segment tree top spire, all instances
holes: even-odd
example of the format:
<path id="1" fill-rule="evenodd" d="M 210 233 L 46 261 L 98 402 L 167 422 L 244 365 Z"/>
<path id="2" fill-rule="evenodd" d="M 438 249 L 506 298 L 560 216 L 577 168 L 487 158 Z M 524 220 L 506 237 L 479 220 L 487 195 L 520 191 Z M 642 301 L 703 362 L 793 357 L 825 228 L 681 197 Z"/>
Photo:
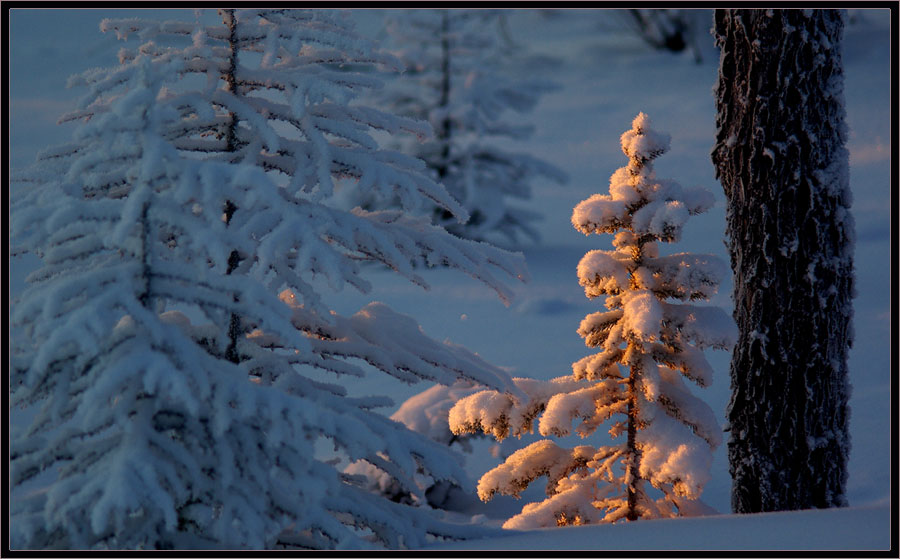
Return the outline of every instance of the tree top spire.
<path id="1" fill-rule="evenodd" d="M 650 117 L 641 111 L 633 120 L 631 129 L 623 133 L 621 137 L 621 146 L 624 153 L 631 161 L 631 166 L 639 169 L 649 161 L 668 151 L 670 146 L 670 135 L 655 131 L 651 127 Z"/>

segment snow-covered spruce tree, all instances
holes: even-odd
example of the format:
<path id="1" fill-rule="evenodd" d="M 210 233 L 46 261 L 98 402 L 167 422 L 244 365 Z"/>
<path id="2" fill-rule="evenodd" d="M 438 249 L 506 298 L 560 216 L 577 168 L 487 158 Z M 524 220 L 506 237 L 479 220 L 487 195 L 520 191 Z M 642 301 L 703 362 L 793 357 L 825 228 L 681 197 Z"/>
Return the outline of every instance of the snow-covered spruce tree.
<path id="1" fill-rule="evenodd" d="M 621 138 L 621 145 L 630 162 L 611 176 L 609 194 L 597 194 L 575 206 L 571 223 L 585 234 L 615 233 L 612 251 L 592 250 L 578 264 L 578 278 L 588 297 L 606 296 L 607 311 L 587 315 L 578 330 L 588 345 L 602 351 L 573 363 L 573 375 L 544 382 L 513 379 L 528 398 L 523 400 L 487 390 L 459 401 L 449 413 L 453 432 L 483 430 L 499 437 L 531 431 L 533 420 L 540 414 L 539 433 L 544 436 L 570 435 L 573 419 L 582 421 L 574 430 L 582 437 L 592 436 L 602 424 L 616 418 L 608 431 L 613 439 L 624 438 L 619 444 L 562 448 L 547 438 L 518 451 L 480 479 L 478 492 L 485 501 L 497 493 L 518 496 L 536 477 L 547 476 L 547 500 L 526 505 L 520 514 L 506 521 L 505 528 L 525 528 L 701 514 L 711 510 L 698 500 L 709 473 L 713 450 L 721 441 L 721 432 L 711 409 L 685 386 L 683 377 L 703 387 L 712 383 L 712 371 L 702 352 L 703 348 L 729 348 L 735 334 L 732 321 L 721 308 L 666 302 L 706 300 L 715 293 L 726 268 L 716 256 L 685 253 L 659 256 L 657 242 L 677 242 L 687 217 L 707 210 L 714 201 L 710 193 L 702 188 L 684 189 L 674 181 L 655 178 L 651 161 L 668 150 L 670 137 L 651 130 L 648 118 L 641 112 Z M 654 500 L 647 483 L 661 491 L 662 497 Z"/>
<path id="2" fill-rule="evenodd" d="M 847 505 L 845 490 L 849 449 L 849 388 L 847 361 L 853 335 L 852 322 L 854 221 L 851 212 L 841 54 L 842 14 L 835 10 L 716 10 L 715 39 L 722 52 L 717 90 L 717 136 L 712 158 L 727 199 L 727 234 L 734 280 L 734 316 L 740 332 L 731 363 L 732 397 L 727 410 L 733 510 L 740 513 Z"/>
<path id="3" fill-rule="evenodd" d="M 161 83 L 151 63 L 146 58 L 132 65 L 119 99 L 78 131 L 78 154 L 62 178 L 32 185 L 11 212 L 14 245 L 41 254 L 45 265 L 30 278 L 31 285 L 16 305 L 12 326 L 26 329 L 30 346 L 13 348 L 12 374 L 13 405 L 41 404 L 40 412 L 32 425 L 11 443 L 11 482 L 14 490 L 46 469 L 58 469 L 58 478 L 46 489 L 12 501 L 12 545 L 33 548 L 56 547 L 165 548 L 211 544 L 256 545 L 277 535 L 288 519 L 306 524 L 310 511 L 304 503 L 316 503 L 323 497 L 319 488 L 307 486 L 302 479 L 313 471 L 312 444 L 299 430 L 308 413 L 278 391 L 250 385 L 245 372 L 222 360 L 216 340 L 191 326 L 184 314 L 164 309 L 173 302 L 191 303 L 215 316 L 220 309 L 238 311 L 301 346 L 305 338 L 289 323 L 289 313 L 278 301 L 238 276 L 224 276 L 223 246 L 241 243 L 221 222 L 221 209 L 204 203 L 251 186 L 212 167 L 191 168 L 157 132 L 179 116 L 173 107 L 155 104 Z M 234 290 L 244 293 L 241 305 L 222 295 Z M 188 204 L 182 196 L 193 190 L 197 202 Z"/>
<path id="4" fill-rule="evenodd" d="M 509 291 L 494 275 L 497 269 L 514 276 L 525 274 L 521 257 L 455 237 L 405 212 L 340 211 L 329 206 L 334 179 L 353 176 L 361 186 L 416 206 L 424 199 L 466 215 L 415 160 L 378 148 L 368 135 L 371 128 L 424 130 L 415 122 L 349 104 L 361 88 L 378 85 L 372 78 L 331 68 L 342 60 L 378 60 L 335 13 L 300 11 L 224 11 L 224 26 L 108 20 L 102 26 L 168 43 L 145 42 L 136 50 L 123 50 L 118 67 L 88 72 L 75 80 L 90 89 L 70 119 L 85 119 L 72 143 L 48 150 L 36 166 L 20 174 L 10 222 L 13 253 L 33 252 L 44 259 L 10 317 L 25 339 L 12 348 L 11 405 L 40 407 L 33 424 L 16 432 L 11 443 L 12 537 L 14 547 L 271 547 L 280 544 L 310 547 L 422 545 L 427 535 L 458 537 L 484 532 L 476 527 L 451 525 L 427 510 L 400 505 L 371 494 L 327 457 L 316 457 L 313 444 L 324 437 L 348 460 L 369 460 L 416 494 L 412 474 L 421 468 L 437 479 L 461 480 L 465 474 L 444 448 L 371 410 L 391 402 L 383 397 L 348 398 L 343 386 L 311 378 L 316 369 L 352 376 L 366 375 L 361 361 L 402 380 L 451 384 L 460 378 L 517 393 L 507 376 L 464 349 L 428 339 L 414 321 L 374 302 L 348 318 L 329 312 L 311 280 L 322 276 L 335 288 L 371 289 L 361 274 L 360 261 L 375 261 L 426 287 L 416 265 L 450 265 L 474 276 L 506 297 Z M 257 67 L 243 66 L 237 50 L 260 53 Z"/>
<path id="5" fill-rule="evenodd" d="M 504 137 L 522 141 L 532 134 L 533 127 L 504 116 L 510 112 L 522 115 L 532 110 L 542 94 L 556 87 L 541 79 L 514 77 L 503 69 L 509 58 L 503 54 L 499 35 L 502 10 L 402 10 L 393 12 L 387 23 L 388 31 L 405 66 L 405 72 L 386 86 L 378 101 L 398 114 L 429 121 L 435 130 L 434 141 L 411 146 L 412 153 L 424 160 L 437 178 L 470 214 L 469 222 L 461 223 L 443 207 L 434 206 L 436 221 L 455 234 L 467 238 L 517 244 L 523 236 L 538 240 L 538 234 L 531 223 L 540 215 L 509 202 L 531 198 L 531 183 L 539 176 L 562 184 L 568 180 L 567 175 L 556 167 L 531 155 L 504 150 L 498 145 Z"/>

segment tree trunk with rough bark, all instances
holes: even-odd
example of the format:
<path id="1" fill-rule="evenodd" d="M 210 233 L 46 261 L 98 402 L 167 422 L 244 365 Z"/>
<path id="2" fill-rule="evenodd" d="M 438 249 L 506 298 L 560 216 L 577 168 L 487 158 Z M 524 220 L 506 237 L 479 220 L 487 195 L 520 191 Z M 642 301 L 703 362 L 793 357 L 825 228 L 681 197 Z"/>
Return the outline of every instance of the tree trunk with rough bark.
<path id="1" fill-rule="evenodd" d="M 733 485 L 732 506 L 736 513 L 846 506 L 845 489 L 849 448 L 849 389 L 847 359 L 852 340 L 852 319 L 854 226 L 850 210 L 841 46 L 843 19 L 837 10 L 716 10 L 714 31 L 721 54 L 717 92 L 717 136 L 712 158 L 727 198 L 727 235 L 734 280 L 734 316 L 740 331 L 731 364 L 732 397 L 727 410 L 730 435 L 728 450 Z"/>

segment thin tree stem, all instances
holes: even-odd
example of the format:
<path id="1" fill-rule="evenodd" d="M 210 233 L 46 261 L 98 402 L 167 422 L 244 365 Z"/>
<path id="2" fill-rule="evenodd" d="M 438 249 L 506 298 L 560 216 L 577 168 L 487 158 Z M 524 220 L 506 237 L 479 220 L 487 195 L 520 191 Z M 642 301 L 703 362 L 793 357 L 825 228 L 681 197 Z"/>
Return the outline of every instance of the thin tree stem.
<path id="1" fill-rule="evenodd" d="M 441 28 L 441 47 L 442 57 L 441 68 L 442 72 L 441 95 L 438 106 L 443 112 L 441 125 L 436 132 L 437 140 L 442 143 L 440 163 L 437 169 L 438 176 L 442 179 L 446 176 L 448 169 L 448 162 L 450 150 L 451 121 L 445 110 L 449 106 L 450 98 L 451 73 L 450 62 L 449 15 L 448 10 L 443 10 Z"/>
<path id="2" fill-rule="evenodd" d="M 228 46 L 229 50 L 228 66 L 223 76 L 225 83 L 225 90 L 237 96 L 237 87 L 235 74 L 236 70 L 238 53 L 237 38 L 237 22 L 234 15 L 234 9 L 224 9 L 222 12 L 223 20 L 227 27 L 229 32 Z M 236 136 L 237 119 L 235 114 L 229 110 L 229 121 L 225 136 L 226 138 L 226 151 L 230 153 L 237 151 Z"/>
<path id="3" fill-rule="evenodd" d="M 142 274 L 144 282 L 143 291 L 138 298 L 139 301 L 144 308 L 150 308 L 150 296 L 151 288 L 150 286 L 151 278 L 150 245 L 151 241 L 150 237 L 151 235 L 148 218 L 150 202 L 148 201 L 143 204 L 141 215 L 141 228 L 142 252 L 141 256 L 142 262 Z"/>
<path id="4" fill-rule="evenodd" d="M 237 36 L 237 23 L 234 13 L 234 9 L 223 9 L 222 14 L 223 20 L 229 31 L 229 37 L 228 41 L 229 49 L 228 67 L 223 77 L 225 84 L 225 90 L 237 96 L 237 88 L 235 75 L 238 55 Z M 237 350 L 237 342 L 241 334 L 240 327 L 240 318 L 236 313 L 232 312 L 229 317 L 228 336 L 229 341 L 225 353 L 225 358 L 234 363 L 240 362 L 240 357 Z M 233 111 L 229 111 L 229 121 L 226 131 L 226 152 L 231 153 L 237 152 L 237 141 L 236 136 L 237 118 Z M 226 275 L 231 275 L 240 262 L 240 256 L 236 250 L 231 250 L 227 264 Z M 234 213 L 239 208 L 230 200 L 226 200 L 224 207 L 225 226 L 229 225 Z M 238 302 L 238 297 L 236 293 L 233 298 L 234 302 Z"/>
<path id="5" fill-rule="evenodd" d="M 628 382 L 627 431 L 627 438 L 626 445 L 629 458 L 628 467 L 628 482 L 626 487 L 627 505 L 626 520 L 635 521 L 639 516 L 637 511 L 638 489 L 640 466 L 640 453 L 636 443 L 637 425 L 637 416 L 639 409 L 637 404 L 636 383 L 637 377 L 642 373 L 639 365 L 632 365 Z M 635 342 L 629 342 L 630 350 Z"/>

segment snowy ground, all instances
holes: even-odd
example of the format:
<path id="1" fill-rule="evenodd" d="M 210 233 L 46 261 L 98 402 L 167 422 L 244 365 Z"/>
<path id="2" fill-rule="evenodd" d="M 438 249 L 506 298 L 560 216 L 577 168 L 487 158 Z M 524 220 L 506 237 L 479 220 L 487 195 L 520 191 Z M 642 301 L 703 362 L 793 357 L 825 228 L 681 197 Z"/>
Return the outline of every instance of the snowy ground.
<path id="1" fill-rule="evenodd" d="M 837 550 L 856 551 L 889 548 L 891 527 L 889 506 L 882 506 L 744 515 L 724 515 L 712 517 L 651 520 L 625 524 L 554 528 L 512 533 L 508 536 L 433 546 L 428 549 L 457 550 L 504 550 L 515 549 L 536 551 L 591 550 L 644 550 L 667 551 L 678 550 L 739 551 Z"/>
<path id="2" fill-rule="evenodd" d="M 705 185 L 720 202 L 712 211 L 689 221 L 677 251 L 716 253 L 727 261 L 724 245 L 724 198 L 709 157 L 715 133 L 713 89 L 719 59 L 710 37 L 703 35 L 703 62 L 695 65 L 691 56 L 654 52 L 622 27 L 619 13 L 603 10 L 556 11 L 549 14 L 521 10 L 510 14 L 511 38 L 532 54 L 543 54 L 544 64 L 532 62 L 521 69 L 557 81 L 563 88 L 546 96 L 530 118 L 537 130 L 531 141 L 519 147 L 564 168 L 572 177 L 568 186 L 539 185 L 531 206 L 544 213 L 542 245 L 525 248 L 532 281 L 516 287 L 517 299 L 506 309 L 489 289 L 452 272 L 437 270 L 426 275 L 433 287 L 428 293 L 389 274 L 371 274 L 376 287 L 371 297 L 347 292 L 334 295 L 332 304 L 338 312 L 355 311 L 374 298 L 417 318 L 429 335 L 464 345 L 514 374 L 545 379 L 569 373 L 571 363 L 589 353 L 575 330 L 583 315 L 599 310 L 600 303 L 586 300 L 575 276 L 575 266 L 586 250 L 609 247 L 609 238 L 581 235 L 569 225 L 572 206 L 592 193 L 606 191 L 609 174 L 626 163 L 617 140 L 640 110 L 649 114 L 658 129 L 672 134 L 672 150 L 656 162 L 657 175 L 676 179 L 685 186 Z M 856 259 L 858 297 L 854 300 L 856 340 L 850 356 L 852 449 L 848 493 L 851 509 L 744 516 L 728 515 L 730 482 L 724 446 L 718 450 L 703 500 L 724 514 L 718 517 L 641 522 L 636 524 L 559 529 L 438 547 L 449 549 L 883 549 L 888 545 L 895 492 L 891 488 L 891 379 L 890 184 L 891 124 L 890 71 L 890 27 L 888 10 L 856 10 L 845 32 L 844 55 L 852 187 L 858 236 Z M 115 61 L 115 38 L 98 33 L 100 18 L 135 14 L 136 10 L 12 10 L 9 31 L 10 67 L 10 163 L 14 168 L 28 163 L 42 146 L 64 139 L 69 131 L 54 124 L 56 117 L 68 107 L 78 93 L 63 89 L 68 74 Z M 697 393 L 713 406 L 721 424 L 728 399 L 728 354 L 710 351 L 707 355 L 717 374 L 713 387 Z M 520 501 L 500 496 L 487 506 L 472 502 L 467 511 L 493 523 L 517 511 L 527 500 L 541 498 L 541 487 L 535 487 Z M 482 442 L 468 464 L 474 479 L 498 462 Z M 10 259 L 11 295 L 18 293 L 34 259 Z M 355 13 L 365 32 L 377 35 L 379 12 Z M 397 404 L 428 386 L 398 386 Z M 713 302 L 730 311 L 730 283 Z M 166 19 L 170 10 L 138 10 L 142 15 Z M 354 392 L 365 392 L 364 384 L 352 387 Z"/>

